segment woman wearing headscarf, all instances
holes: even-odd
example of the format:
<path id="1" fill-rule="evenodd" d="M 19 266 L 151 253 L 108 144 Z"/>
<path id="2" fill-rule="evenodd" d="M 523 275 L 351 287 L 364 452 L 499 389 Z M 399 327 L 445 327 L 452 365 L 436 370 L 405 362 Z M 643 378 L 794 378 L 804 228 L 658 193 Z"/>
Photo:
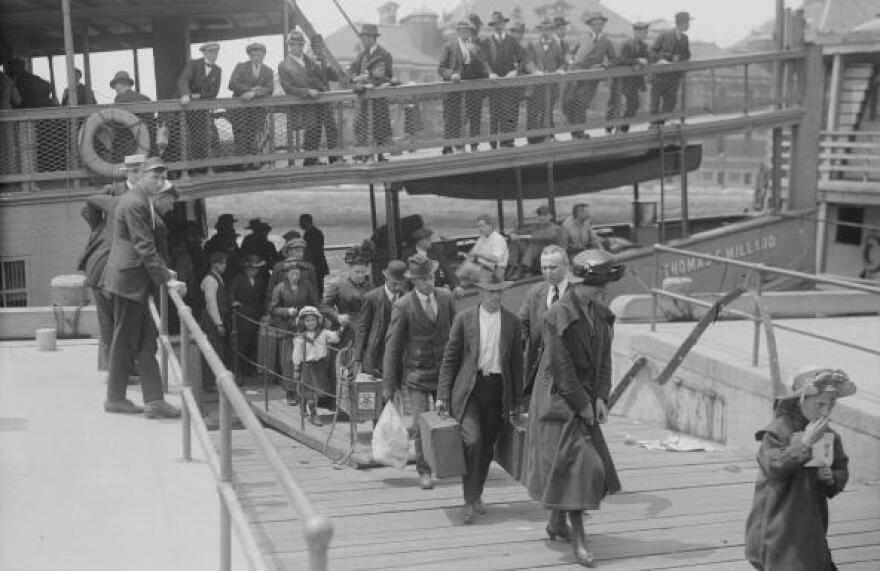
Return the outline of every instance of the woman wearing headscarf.
<path id="1" fill-rule="evenodd" d="M 551 515 L 545 531 L 551 539 L 571 540 L 576 562 L 587 567 L 594 566 L 594 555 L 587 549 L 583 520 L 583 510 L 599 510 L 601 501 L 606 495 L 619 491 L 621 486 L 612 460 L 599 425 L 607 420 L 607 403 L 611 386 L 611 346 L 614 316 L 603 300 L 606 283 L 621 279 L 623 268 L 610 254 L 599 250 L 587 250 L 574 257 L 568 288 L 561 298 L 547 310 L 543 322 L 543 350 L 531 398 L 523 472 L 523 482 L 532 498 L 541 502 Z"/>

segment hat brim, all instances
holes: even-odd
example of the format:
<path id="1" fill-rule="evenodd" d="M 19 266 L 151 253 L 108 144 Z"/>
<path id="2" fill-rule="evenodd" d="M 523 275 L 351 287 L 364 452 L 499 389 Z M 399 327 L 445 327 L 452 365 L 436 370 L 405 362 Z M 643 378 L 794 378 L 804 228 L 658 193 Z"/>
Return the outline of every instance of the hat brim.
<path id="1" fill-rule="evenodd" d="M 503 291 L 509 288 L 514 285 L 514 282 L 505 280 L 501 282 L 496 283 L 488 282 L 476 282 L 476 287 L 485 291 Z"/>
<path id="2" fill-rule="evenodd" d="M 600 21 L 607 22 L 609 18 L 603 17 L 601 17 L 595 16 L 585 20 L 583 21 L 588 24 L 592 22 L 593 21 Z"/>
<path id="3" fill-rule="evenodd" d="M 127 83 L 130 87 L 134 86 L 135 82 L 131 79 L 122 77 L 124 78 L 115 78 L 111 81 L 109 85 L 110 85 L 111 89 L 115 88 L 116 84 L 121 83 Z"/>
<path id="4" fill-rule="evenodd" d="M 432 279 L 434 276 L 434 272 L 430 271 L 425 273 L 413 273 L 408 270 L 404 273 L 404 278 L 409 280 L 416 279 Z"/>
<path id="5" fill-rule="evenodd" d="M 260 262 L 256 263 L 246 263 L 242 265 L 245 267 L 256 268 L 263 267 L 266 265 L 266 261 L 261 260 Z"/>

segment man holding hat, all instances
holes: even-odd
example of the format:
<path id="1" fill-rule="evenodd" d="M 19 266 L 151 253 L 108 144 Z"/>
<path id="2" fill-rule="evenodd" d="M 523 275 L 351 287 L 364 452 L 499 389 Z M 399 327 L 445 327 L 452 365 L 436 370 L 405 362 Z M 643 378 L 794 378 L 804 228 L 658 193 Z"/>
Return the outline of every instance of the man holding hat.
<path id="1" fill-rule="evenodd" d="M 200 47 L 203 57 L 188 61 L 179 77 L 177 86 L 181 105 L 187 105 L 193 100 L 209 100 L 217 98 L 222 78 L 222 70 L 216 63 L 220 47 L 219 42 L 207 42 Z M 217 140 L 216 128 L 213 123 L 210 110 L 202 110 L 194 111 L 190 110 L 186 114 L 189 143 L 188 147 L 191 159 L 204 159 L 210 156 L 209 151 L 214 145 Z"/>
<path id="2" fill-rule="evenodd" d="M 689 39 L 686 33 L 689 28 L 690 16 L 688 12 L 678 12 L 675 16 L 675 28 L 661 33 L 657 36 L 651 48 L 651 56 L 653 61 L 659 64 L 676 63 L 690 60 L 691 54 L 689 47 Z M 684 74 L 680 72 L 655 74 L 652 80 L 651 91 L 651 114 L 670 113 L 676 109 L 679 88 Z M 654 125 L 662 125 L 664 120 L 654 121 Z"/>
<path id="3" fill-rule="evenodd" d="M 521 339 L 517 317 L 502 306 L 502 292 L 513 284 L 493 275 L 488 280 L 478 282 L 479 304 L 457 314 L 452 324 L 439 373 L 436 407 L 441 414 L 449 412 L 461 425 L 465 454 L 466 472 L 462 478 L 464 501 L 464 524 L 472 524 L 477 516 L 486 512 L 481 496 L 493 455 L 494 446 L 504 422 L 514 410 L 518 400 L 523 358 Z"/>
<path id="4" fill-rule="evenodd" d="M 567 64 L 566 57 L 566 44 L 553 32 L 556 28 L 554 21 L 547 18 L 537 25 L 540 35 L 538 39 L 529 44 L 528 51 L 528 57 L 537 72 L 543 73 L 564 73 Z M 560 88 L 558 84 L 533 86 L 531 94 L 527 100 L 527 126 L 529 130 L 537 129 L 550 128 L 554 127 L 553 112 L 560 97 Z M 530 143 L 538 143 L 546 140 L 546 136 L 533 136 L 528 139 Z"/>
<path id="5" fill-rule="evenodd" d="M 588 12 L 583 15 L 583 20 L 588 29 L 577 45 L 573 58 L 571 69 L 578 70 L 603 69 L 614 65 L 616 59 L 614 47 L 610 39 L 603 33 L 605 25 L 608 19 L 600 12 Z M 586 113 L 592 102 L 599 84 L 600 80 L 583 80 L 567 84 L 563 96 L 563 109 L 570 125 L 580 125 L 586 122 Z M 582 128 L 576 128 L 572 130 L 572 138 L 588 138 Z"/>
<path id="6" fill-rule="evenodd" d="M 353 359 L 362 371 L 371 374 L 382 375 L 385 343 L 393 305 L 406 291 L 406 277 L 407 264 L 399 260 L 391 260 L 383 273 L 386 282 L 364 294 L 362 306 L 355 323 L 355 335 Z"/>
<path id="7" fill-rule="evenodd" d="M 157 332 L 149 313 L 147 301 L 157 285 L 163 284 L 185 295 L 185 284 L 177 280 L 158 251 L 156 243 L 157 215 L 151 198 L 165 186 L 166 167 L 158 158 L 150 158 L 143 164 L 143 175 L 135 186 L 120 198 L 113 215 L 113 238 L 103 278 L 103 287 L 112 297 L 114 321 L 114 328 L 110 351 L 109 369 L 105 410 L 112 413 L 136 413 L 144 411 L 148 417 L 180 417 L 180 409 L 164 401 L 161 376 L 156 358 Z M 144 408 L 135 405 L 125 397 L 129 377 L 134 371 L 135 361 L 140 374 Z"/>
<path id="8" fill-rule="evenodd" d="M 420 415 L 430 410 L 430 398 L 437 395 L 439 369 L 455 312 L 455 307 L 452 295 L 448 290 L 434 287 L 434 274 L 431 260 L 420 254 L 410 256 L 405 277 L 413 282 L 413 290 L 394 303 L 388 328 L 383 366 L 384 397 L 391 400 L 402 387 L 406 387 L 409 407 L 413 415 L 413 437 L 415 441 L 416 463 L 421 488 L 426 489 L 433 488 L 431 469 L 423 455 L 419 426 Z"/>
<path id="9" fill-rule="evenodd" d="M 313 45 L 315 60 L 305 54 L 305 37 L 302 32 L 295 30 L 288 35 L 288 55 L 278 66 L 278 74 L 281 85 L 286 94 L 310 100 L 318 100 L 322 93 L 329 90 L 329 82 L 339 80 L 337 74 L 325 61 L 323 49 Z M 320 147 L 322 131 L 326 139 L 326 148 L 335 149 L 339 147 L 338 132 L 333 105 L 316 103 L 312 105 L 296 106 L 291 112 L 300 116 L 290 115 L 288 119 L 288 129 L 301 127 L 305 130 L 303 146 L 304 151 L 316 151 Z M 320 164 L 317 156 L 304 159 L 303 166 L 310 166 Z M 331 156 L 330 163 L 339 162 L 343 159 L 338 156 Z M 300 124 L 295 126 L 295 119 L 300 119 Z"/>
<path id="10" fill-rule="evenodd" d="M 494 75 L 490 67 L 477 39 L 477 27 L 469 20 L 462 20 L 456 25 L 457 36 L 444 46 L 441 52 L 438 72 L 444 81 L 457 82 L 475 79 L 483 79 Z M 482 103 L 484 94 L 480 91 L 466 91 L 446 94 L 443 99 L 444 139 L 458 139 L 463 137 L 462 111 L 468 124 L 470 137 L 479 137 L 481 129 Z M 451 154 L 453 147 L 447 146 L 443 148 L 443 154 Z M 462 144 L 455 144 L 456 150 L 463 152 L 466 147 Z M 476 151 L 479 143 L 471 142 L 471 150 Z"/>
<path id="11" fill-rule="evenodd" d="M 274 75 L 271 68 L 263 64 L 266 53 L 266 46 L 261 43 L 255 42 L 248 45 L 246 49 L 249 61 L 238 63 L 232 73 L 228 87 L 234 97 L 249 101 L 271 95 L 274 89 Z M 258 135 L 264 126 L 267 110 L 262 107 L 229 109 L 229 119 L 232 126 L 235 145 L 237 155 L 259 154 L 261 150 L 258 140 Z M 253 166 L 259 167 L 259 163 Z"/>
<path id="12" fill-rule="evenodd" d="M 621 93 L 625 100 L 625 106 L 622 118 L 628 118 L 633 116 L 637 113 L 640 103 L 640 92 L 645 91 L 646 87 L 645 76 L 640 76 L 617 78 L 612 80 L 611 91 L 606 119 L 610 121 L 618 118 Z M 645 40 L 647 36 L 649 25 L 643 22 L 635 22 L 633 26 L 633 37 L 623 43 L 617 63 L 620 66 L 626 66 L 636 69 L 645 68 L 650 60 L 649 48 Z M 624 133 L 629 131 L 629 124 L 624 124 L 617 127 L 617 132 Z M 613 128 L 609 126 L 606 130 L 610 133 Z"/>
<path id="13" fill-rule="evenodd" d="M 376 59 L 381 59 L 385 65 L 385 78 L 390 82 L 393 76 L 393 59 L 391 54 L 384 48 L 376 43 L 380 34 L 377 24 L 363 24 L 360 34 L 360 38 L 363 49 L 357 56 L 348 69 L 348 73 L 353 81 L 361 81 L 365 82 L 369 80 L 368 69 L 370 63 Z"/>
<path id="14" fill-rule="evenodd" d="M 527 56 L 519 41 L 506 31 L 508 20 L 500 11 L 495 11 L 488 24 L 494 31 L 484 42 L 482 47 L 486 52 L 487 63 L 493 74 L 498 77 L 515 77 L 520 69 L 526 66 Z M 489 92 L 489 129 L 490 135 L 515 131 L 518 119 L 520 94 L 518 89 L 494 89 Z M 493 141 L 489 144 L 492 148 L 503 147 L 512 147 L 514 143 L 512 139 L 499 141 Z"/>

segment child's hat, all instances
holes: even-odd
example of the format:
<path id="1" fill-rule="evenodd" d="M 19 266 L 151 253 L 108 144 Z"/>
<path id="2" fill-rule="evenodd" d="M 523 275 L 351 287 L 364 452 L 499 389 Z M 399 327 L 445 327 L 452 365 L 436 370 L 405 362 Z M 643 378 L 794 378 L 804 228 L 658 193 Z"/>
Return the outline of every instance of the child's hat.
<path id="1" fill-rule="evenodd" d="M 789 394 L 778 398 L 787 399 L 798 398 L 826 393 L 832 393 L 838 398 L 854 395 L 857 387 L 843 370 L 814 366 L 808 366 L 799 370 L 793 378 Z"/>
<path id="2" fill-rule="evenodd" d="M 304 306 L 299 312 L 297 316 L 299 320 L 303 320 L 306 316 L 315 316 L 320 321 L 323 316 L 317 308 L 313 306 Z"/>

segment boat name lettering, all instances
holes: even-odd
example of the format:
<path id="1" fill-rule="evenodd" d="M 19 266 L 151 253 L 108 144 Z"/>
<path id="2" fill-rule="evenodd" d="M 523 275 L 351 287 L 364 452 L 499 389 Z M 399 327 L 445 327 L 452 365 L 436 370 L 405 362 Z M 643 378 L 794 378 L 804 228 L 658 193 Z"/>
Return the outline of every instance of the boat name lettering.
<path id="1" fill-rule="evenodd" d="M 776 236 L 771 234 L 742 241 L 729 243 L 725 246 L 708 253 L 715 256 L 736 259 L 746 258 L 754 254 L 774 249 L 777 244 Z M 671 277 L 684 275 L 708 268 L 712 265 L 713 261 L 690 256 L 678 258 L 662 264 L 664 277 Z"/>

